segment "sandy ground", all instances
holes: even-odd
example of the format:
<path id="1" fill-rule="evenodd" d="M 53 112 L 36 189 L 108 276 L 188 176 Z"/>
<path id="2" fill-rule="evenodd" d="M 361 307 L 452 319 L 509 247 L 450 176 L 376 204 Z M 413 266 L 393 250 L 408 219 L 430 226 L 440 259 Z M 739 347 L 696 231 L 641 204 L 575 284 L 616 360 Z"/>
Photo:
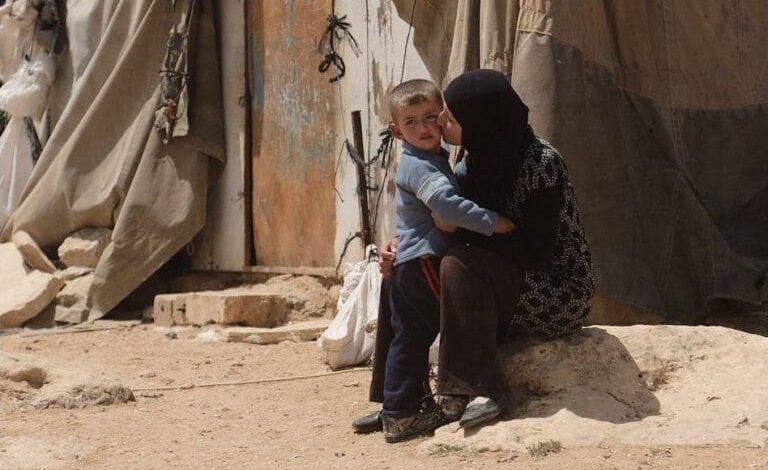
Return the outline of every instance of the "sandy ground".
<path id="1" fill-rule="evenodd" d="M 45 360 L 53 360 L 110 377 L 134 389 L 136 402 L 76 409 L 38 409 L 0 393 L 0 469 L 240 469 L 433 469 L 475 469 L 479 468 L 599 470 L 692 469 L 768 469 L 766 449 L 743 447 L 640 447 L 567 448 L 549 453 L 470 452 L 450 445 L 427 454 L 418 447 L 427 437 L 395 445 L 386 444 L 381 434 L 357 435 L 350 430 L 351 420 L 374 409 L 366 400 L 370 374 L 366 370 L 306 379 L 212 387 L 187 387 L 209 383 L 292 377 L 330 372 L 314 343 L 284 343 L 268 346 L 201 341 L 196 328 L 177 329 L 175 336 L 150 324 L 126 329 L 58 335 L 25 337 L 17 334 L 0 337 L 0 353 L 25 354 Z M 139 388 L 188 386 L 180 390 L 138 390 Z"/>

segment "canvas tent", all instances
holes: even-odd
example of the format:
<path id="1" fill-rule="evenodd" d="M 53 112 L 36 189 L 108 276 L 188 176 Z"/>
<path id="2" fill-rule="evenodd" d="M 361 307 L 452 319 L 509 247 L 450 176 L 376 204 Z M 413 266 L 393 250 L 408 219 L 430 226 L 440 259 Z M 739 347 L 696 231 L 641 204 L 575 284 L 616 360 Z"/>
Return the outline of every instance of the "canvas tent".
<path id="1" fill-rule="evenodd" d="M 693 322 L 710 313 L 761 309 L 768 301 L 768 210 L 768 165 L 765 158 L 768 151 L 768 54 L 768 4 L 760 0 L 729 1 L 721 0 L 640 2 L 621 0 L 546 1 L 542 0 L 451 0 L 442 2 L 395 0 L 401 17 L 413 21 L 416 46 L 434 78 L 443 84 L 467 68 L 493 68 L 505 72 L 530 108 L 533 129 L 553 142 L 566 159 L 577 189 L 583 221 L 593 253 L 599 291 L 614 299 L 664 316 L 669 321 Z"/>
<path id="2" fill-rule="evenodd" d="M 223 163 L 223 132 L 218 63 L 212 2 L 203 0 L 167 1 L 108 0 L 96 2 L 66 2 L 66 26 L 69 42 L 53 95 L 52 132 L 27 186 L 21 203 L 3 229 L 2 238 L 8 240 L 14 231 L 25 230 L 44 248 L 57 247 L 69 234 L 85 227 L 113 227 L 112 238 L 98 264 L 88 298 L 91 319 L 102 317 L 190 241 L 205 224 L 207 179 L 209 162 Z M 162 84 L 158 72 L 166 70 L 166 54 L 180 54 L 165 47 L 189 32 L 189 61 L 166 75 L 189 77 L 190 86 L 177 103 L 176 136 L 164 144 L 156 124 L 167 114 L 164 106 L 169 84 Z"/>

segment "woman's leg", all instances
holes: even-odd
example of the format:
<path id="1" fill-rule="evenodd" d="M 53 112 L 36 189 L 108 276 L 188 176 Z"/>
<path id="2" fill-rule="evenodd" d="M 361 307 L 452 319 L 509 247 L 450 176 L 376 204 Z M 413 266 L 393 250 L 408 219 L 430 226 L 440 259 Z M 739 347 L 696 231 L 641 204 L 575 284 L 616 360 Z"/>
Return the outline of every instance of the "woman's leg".
<path id="1" fill-rule="evenodd" d="M 461 395 L 500 398 L 506 394 L 503 379 L 496 357 L 497 343 L 500 336 L 504 335 L 521 292 L 523 280 L 521 271 L 489 252 L 480 248 L 460 245 L 453 248 L 442 260 L 440 270 L 441 292 L 441 323 L 437 393 L 443 395 Z"/>

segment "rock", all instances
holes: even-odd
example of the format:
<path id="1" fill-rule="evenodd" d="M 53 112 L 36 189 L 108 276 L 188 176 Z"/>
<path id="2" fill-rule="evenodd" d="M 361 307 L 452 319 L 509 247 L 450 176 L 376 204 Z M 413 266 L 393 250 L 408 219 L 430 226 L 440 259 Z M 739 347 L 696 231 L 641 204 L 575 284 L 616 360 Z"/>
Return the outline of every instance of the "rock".
<path id="1" fill-rule="evenodd" d="M 183 325 L 203 325 L 211 323 L 224 324 L 239 324 L 251 326 L 270 327 L 283 323 L 287 317 L 289 310 L 289 305 L 285 298 L 274 294 L 257 293 L 251 292 L 246 289 L 229 289 L 231 290 L 159 295 L 155 297 L 153 317 L 156 325 L 160 326 Z"/>
<path id="2" fill-rule="evenodd" d="M 70 281 L 77 278 L 81 277 L 94 272 L 93 268 L 82 267 L 78 266 L 74 266 L 65 269 L 54 272 L 54 276 L 63 281 Z"/>
<path id="3" fill-rule="evenodd" d="M 39 270 L 43 272 L 52 273 L 56 271 L 56 267 L 54 265 L 28 233 L 24 231 L 16 231 L 12 237 L 12 241 L 23 255 L 24 260 L 29 267 Z"/>
<path id="4" fill-rule="evenodd" d="M 0 398 L 4 398 L 2 391 L 11 388 L 4 384 L 14 384 L 14 396 L 38 408 L 60 407 L 67 408 L 82 408 L 88 406 L 121 403 L 135 400 L 131 390 L 111 379 L 82 370 L 62 366 L 57 364 L 38 361 L 30 356 L 0 352 Z"/>
<path id="5" fill-rule="evenodd" d="M 87 321 L 90 310 L 83 305 L 77 304 L 70 307 L 68 307 L 61 305 L 54 305 L 54 319 L 56 323 L 77 324 Z"/>
<path id="6" fill-rule="evenodd" d="M 55 326 L 55 306 L 51 303 L 43 309 L 40 313 L 23 324 L 23 328 L 34 329 L 46 329 Z"/>
<path id="7" fill-rule="evenodd" d="M 704 446 L 734 444 L 763 446 L 768 438 L 768 409 L 765 404 L 768 369 L 768 338 L 719 327 L 634 326 L 630 327 L 591 327 L 564 338 L 547 342 L 530 341 L 501 347 L 499 355 L 511 393 L 516 402 L 511 411 L 502 421 L 470 433 L 454 432 L 456 427 L 448 426 L 438 429 L 434 438 L 423 445 L 422 450 L 441 445 L 463 446 L 469 450 L 486 447 L 518 452 L 549 440 L 561 442 L 564 447 L 625 445 L 630 446 L 652 446 L 663 445 Z"/>
<path id="8" fill-rule="evenodd" d="M 87 275 L 75 278 L 66 282 L 63 288 L 56 296 L 55 300 L 57 305 L 67 307 L 71 307 L 78 305 L 85 306 L 89 290 L 94 280 L 94 274 L 87 274 Z"/>
<path id="9" fill-rule="evenodd" d="M 19 284 L 26 276 L 29 271 L 25 264 L 22 253 L 19 250 L 13 243 L 2 243 L 0 246 L 0 292 L 3 292 L 5 289 L 16 288 Z"/>
<path id="10" fill-rule="evenodd" d="M 53 275 L 39 271 L 32 271 L 17 284 L 11 287 L 4 286 L 0 294 L 0 328 L 9 328 L 21 326 L 25 322 L 37 316 L 54 298 L 63 285 L 62 281 L 56 279 Z"/>
<path id="11" fill-rule="evenodd" d="M 225 328 L 220 332 L 228 342 L 242 342 L 258 344 L 272 344 L 284 341 L 292 341 L 296 342 L 311 341 L 317 339 L 330 324 L 332 320 L 312 320 L 274 328 L 236 327 Z"/>
<path id="12" fill-rule="evenodd" d="M 111 240 L 112 230 L 103 228 L 84 228 L 66 238 L 58 250 L 59 257 L 66 267 L 71 267 L 76 266 L 93 268 L 95 269 L 104 250 Z"/>

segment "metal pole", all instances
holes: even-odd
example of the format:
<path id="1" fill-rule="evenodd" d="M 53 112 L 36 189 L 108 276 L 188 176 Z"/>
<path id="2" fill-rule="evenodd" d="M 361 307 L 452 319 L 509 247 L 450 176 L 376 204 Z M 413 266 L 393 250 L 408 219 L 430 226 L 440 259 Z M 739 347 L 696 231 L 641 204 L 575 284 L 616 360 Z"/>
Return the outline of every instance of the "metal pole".
<path id="1" fill-rule="evenodd" d="M 361 111 L 352 111 L 352 121 L 354 141 L 356 152 L 360 160 L 355 160 L 357 169 L 358 185 L 358 198 L 360 203 L 362 231 L 363 249 L 372 243 L 372 233 L 370 223 L 370 212 L 368 202 L 368 197 L 366 171 L 364 163 L 366 161 L 363 141 L 363 137 L 361 117 Z"/>

